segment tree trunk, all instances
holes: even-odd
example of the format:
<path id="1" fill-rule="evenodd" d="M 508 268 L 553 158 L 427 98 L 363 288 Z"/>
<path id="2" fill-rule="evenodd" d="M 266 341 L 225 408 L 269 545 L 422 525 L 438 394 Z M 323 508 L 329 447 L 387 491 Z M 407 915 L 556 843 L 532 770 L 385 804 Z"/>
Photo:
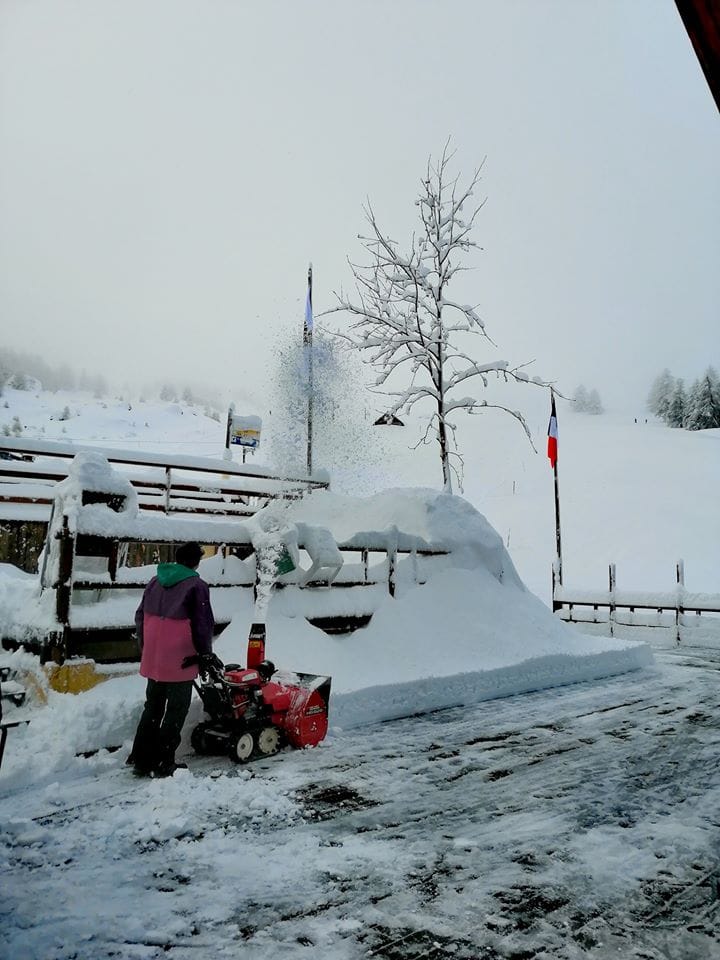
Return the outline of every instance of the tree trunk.
<path id="1" fill-rule="evenodd" d="M 440 446 L 443 476 L 444 492 L 452 495 L 452 483 L 449 459 L 449 453 L 447 433 L 443 414 L 442 403 L 438 403 L 438 438 Z"/>
<path id="2" fill-rule="evenodd" d="M 449 458 L 449 452 L 447 432 L 444 416 L 444 400 L 445 396 L 444 379 L 444 361 L 442 336 L 440 334 L 437 345 L 437 378 L 436 382 L 438 413 L 438 438 L 440 446 L 443 477 L 444 492 L 452 495 L 452 482 Z M 442 282 L 438 291 L 438 299 L 436 303 L 438 329 L 442 332 L 442 308 L 439 301 L 442 295 Z M 441 273 L 441 266 L 438 262 L 438 273 Z"/>

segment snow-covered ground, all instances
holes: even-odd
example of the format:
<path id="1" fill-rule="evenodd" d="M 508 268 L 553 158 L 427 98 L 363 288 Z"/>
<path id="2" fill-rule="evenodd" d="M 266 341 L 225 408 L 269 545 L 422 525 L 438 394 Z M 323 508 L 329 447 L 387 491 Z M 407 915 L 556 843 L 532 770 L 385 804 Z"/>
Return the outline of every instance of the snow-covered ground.
<path id="1" fill-rule="evenodd" d="M 139 677 L 116 678 L 75 699 L 52 694 L 28 727 L 11 731 L 0 783 L 6 864 L 0 876 L 13 879 L 2 925 L 13 955 L 28 958 L 201 956 L 447 957 L 711 956 L 714 913 L 708 909 L 688 935 L 655 923 L 698 916 L 713 880 L 718 778 L 708 756 L 717 727 L 716 664 L 706 649 L 682 667 L 665 652 L 654 667 L 643 644 L 581 635 L 557 621 L 533 594 L 548 602 L 554 539 L 552 475 L 543 452 L 548 413 L 538 407 L 527 413 L 538 456 L 513 425 L 485 416 L 460 424 L 465 456 L 465 497 L 490 520 L 499 536 L 467 505 L 462 516 L 438 512 L 434 519 L 458 547 L 458 529 L 490 550 L 437 573 L 422 587 L 405 586 L 396 600 L 381 598 L 370 627 L 347 638 L 328 637 L 308 625 L 289 588 L 270 609 L 268 654 L 283 666 L 334 675 L 332 734 L 324 747 L 236 770 L 219 761 L 190 758 L 191 770 L 167 782 L 131 782 L 123 764 L 143 693 Z M 720 532 L 715 502 L 720 468 L 720 432 L 688 434 L 622 415 L 584 418 L 559 409 L 565 584 L 603 589 L 608 561 L 617 562 L 619 586 L 667 591 L 674 585 L 674 561 L 683 557 L 689 590 L 717 592 Z M 333 490 L 361 496 L 394 487 L 415 487 L 417 493 L 384 495 L 402 530 L 422 503 L 423 528 L 406 530 L 424 536 L 436 497 L 416 487 L 438 486 L 439 464 L 432 448 L 410 449 L 421 428 L 416 421 L 405 428 L 368 428 L 364 460 L 333 471 Z M 158 430 L 159 449 L 201 454 L 221 427 L 198 412 L 192 437 L 172 425 L 193 414 L 156 403 L 145 430 Z M 225 659 L 242 659 L 252 611 L 247 591 L 217 649 Z M 333 495 L 317 495 L 297 510 L 301 522 L 331 524 Z M 27 397 L 7 390 L 7 404 L 24 403 L 25 436 L 38 435 L 43 419 Z M 102 406 L 92 402 L 79 415 L 98 424 L 81 438 L 107 441 Z M 353 725 L 460 703 L 462 708 L 362 729 Z M 508 696 L 576 681 L 585 684 L 520 696 Z M 345 500 L 345 522 L 365 525 Z M 271 430 L 259 456 L 272 462 Z M 36 915 L 34 902 L 51 905 Z"/>
<path id="2" fill-rule="evenodd" d="M 81 757 L 44 783 L 0 799 L 0 923 L 4 955 L 15 960 L 147 960 L 164 957 L 291 958 L 468 960 L 531 957 L 567 960 L 711 960 L 719 955 L 717 752 L 720 662 L 696 651 L 682 656 L 662 652 L 654 670 L 334 734 L 315 751 L 290 752 L 242 769 L 213 758 L 196 758 L 171 780 L 137 781 L 122 764 L 123 750 Z M 86 736 L 103 712 L 101 688 L 96 688 L 80 734 L 70 699 L 42 723 L 48 751 L 54 747 L 58 722 L 78 753 L 92 741 Z"/>

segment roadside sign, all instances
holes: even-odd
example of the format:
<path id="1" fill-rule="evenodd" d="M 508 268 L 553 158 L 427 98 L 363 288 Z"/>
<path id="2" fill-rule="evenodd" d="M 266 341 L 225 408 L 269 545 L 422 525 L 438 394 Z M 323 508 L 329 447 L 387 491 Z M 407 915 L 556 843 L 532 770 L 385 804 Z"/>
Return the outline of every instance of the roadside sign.
<path id="1" fill-rule="evenodd" d="M 262 422 L 260 417 L 254 416 L 241 416 L 233 415 L 230 427 L 230 443 L 253 449 L 257 449 L 260 443 L 260 439 Z"/>

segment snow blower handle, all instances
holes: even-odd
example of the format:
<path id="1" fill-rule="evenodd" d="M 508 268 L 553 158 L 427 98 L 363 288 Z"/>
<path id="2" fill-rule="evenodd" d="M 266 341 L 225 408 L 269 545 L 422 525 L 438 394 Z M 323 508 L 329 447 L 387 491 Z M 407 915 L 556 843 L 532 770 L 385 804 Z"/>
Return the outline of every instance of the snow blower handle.
<path id="1" fill-rule="evenodd" d="M 212 669 L 218 670 L 223 673 L 224 668 L 224 664 L 213 652 L 203 654 L 197 654 L 185 657 L 182 662 L 181 667 L 186 668 L 194 665 L 198 665 L 201 672 L 207 673 Z"/>
<path id="2" fill-rule="evenodd" d="M 247 653 L 247 669 L 257 669 L 265 659 L 265 651 L 266 627 L 264 623 L 253 623 L 250 629 Z"/>

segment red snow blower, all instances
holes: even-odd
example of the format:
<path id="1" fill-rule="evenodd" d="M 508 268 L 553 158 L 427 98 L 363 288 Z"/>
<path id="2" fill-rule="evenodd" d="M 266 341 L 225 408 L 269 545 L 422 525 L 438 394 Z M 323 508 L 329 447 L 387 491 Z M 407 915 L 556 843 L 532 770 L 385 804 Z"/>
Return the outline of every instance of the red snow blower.
<path id="1" fill-rule="evenodd" d="M 249 636 L 246 669 L 237 664 L 224 665 L 214 654 L 201 658 L 199 679 L 195 684 L 209 719 L 198 724 L 192 731 L 190 743 L 198 754 L 227 754 L 235 761 L 241 763 L 275 754 L 286 744 L 296 748 L 317 745 L 325 738 L 328 726 L 328 708 L 331 677 L 292 673 L 287 679 L 271 679 L 276 672 L 273 662 L 265 659 L 265 624 L 253 624 Z"/>

